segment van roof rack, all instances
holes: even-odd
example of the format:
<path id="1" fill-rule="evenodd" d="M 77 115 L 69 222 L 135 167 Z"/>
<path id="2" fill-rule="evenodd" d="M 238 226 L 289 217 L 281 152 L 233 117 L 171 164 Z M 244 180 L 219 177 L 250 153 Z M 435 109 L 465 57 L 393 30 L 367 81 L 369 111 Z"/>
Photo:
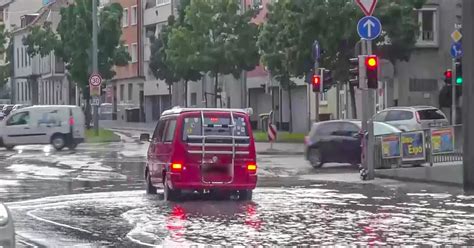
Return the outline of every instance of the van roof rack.
<path id="1" fill-rule="evenodd" d="M 239 109 L 219 108 L 184 108 L 177 106 L 176 106 L 171 109 L 167 110 L 162 113 L 162 115 L 169 115 L 178 114 L 186 112 L 208 112 L 212 111 L 227 112 L 232 113 L 230 112 L 237 113 L 242 113 L 252 115 L 254 111 L 250 108 L 244 109 Z"/>

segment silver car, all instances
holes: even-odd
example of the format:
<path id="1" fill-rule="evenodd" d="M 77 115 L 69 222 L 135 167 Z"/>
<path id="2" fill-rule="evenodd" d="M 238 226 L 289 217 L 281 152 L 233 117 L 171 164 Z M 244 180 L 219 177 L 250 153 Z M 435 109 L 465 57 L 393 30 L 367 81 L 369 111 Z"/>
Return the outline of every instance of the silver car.
<path id="1" fill-rule="evenodd" d="M 394 126 L 398 128 L 403 131 L 408 131 L 423 130 L 432 128 L 448 126 L 449 122 L 444 113 L 440 110 L 434 107 L 428 106 L 414 106 L 412 107 L 398 107 L 388 108 L 374 115 L 373 120 L 379 122 L 384 122 Z"/>
<path id="2" fill-rule="evenodd" d="M 13 247 L 15 247 L 15 233 L 14 229 L 13 220 L 10 213 L 8 209 L 4 204 L 0 203 L 0 247 L 8 248 Z"/>

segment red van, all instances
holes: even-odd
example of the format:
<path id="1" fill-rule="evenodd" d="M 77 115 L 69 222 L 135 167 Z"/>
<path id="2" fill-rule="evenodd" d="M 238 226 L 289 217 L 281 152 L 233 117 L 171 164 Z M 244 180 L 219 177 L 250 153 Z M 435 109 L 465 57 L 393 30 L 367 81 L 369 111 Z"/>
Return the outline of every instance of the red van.
<path id="1" fill-rule="evenodd" d="M 254 139 L 250 124 L 248 111 L 237 109 L 208 109 L 174 108 L 163 113 L 150 140 L 149 134 L 142 134 L 140 139 L 150 141 L 147 157 L 147 163 L 145 171 L 146 185 L 146 193 L 155 195 L 158 187 L 164 187 L 164 199 L 172 201 L 178 199 L 183 191 L 189 191 L 205 193 L 217 191 L 221 193 L 238 194 L 240 200 L 250 200 L 257 183 L 257 173 L 256 155 Z"/>

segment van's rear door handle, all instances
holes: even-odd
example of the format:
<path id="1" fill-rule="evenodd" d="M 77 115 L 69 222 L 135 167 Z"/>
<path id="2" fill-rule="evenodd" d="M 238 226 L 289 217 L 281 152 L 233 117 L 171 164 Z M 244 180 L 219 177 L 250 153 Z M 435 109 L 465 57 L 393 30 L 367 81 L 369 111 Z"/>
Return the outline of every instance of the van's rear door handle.
<path id="1" fill-rule="evenodd" d="M 29 127 L 25 127 L 24 129 L 31 129 Z"/>

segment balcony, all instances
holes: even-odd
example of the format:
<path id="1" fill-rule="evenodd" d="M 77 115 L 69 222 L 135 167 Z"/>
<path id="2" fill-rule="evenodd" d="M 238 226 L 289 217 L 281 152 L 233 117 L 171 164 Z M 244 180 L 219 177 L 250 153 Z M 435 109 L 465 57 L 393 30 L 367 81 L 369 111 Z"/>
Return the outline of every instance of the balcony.
<path id="1" fill-rule="evenodd" d="M 161 5 L 157 5 L 144 10 L 144 24 L 145 26 L 159 23 L 167 21 L 169 16 L 172 14 L 170 1 L 169 3 L 164 3 Z"/>

